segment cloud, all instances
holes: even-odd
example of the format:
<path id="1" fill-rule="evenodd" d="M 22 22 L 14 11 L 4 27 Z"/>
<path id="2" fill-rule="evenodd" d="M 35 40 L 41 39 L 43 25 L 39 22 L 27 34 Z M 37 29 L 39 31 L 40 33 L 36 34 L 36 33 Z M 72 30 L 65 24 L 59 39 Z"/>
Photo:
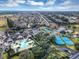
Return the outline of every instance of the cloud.
<path id="1" fill-rule="evenodd" d="M 4 6 L 9 7 L 15 7 L 19 5 L 20 4 L 18 4 L 14 2 L 10 2 L 12 3 L 4 4 Z"/>
<path id="2" fill-rule="evenodd" d="M 29 5 L 38 6 L 44 6 L 44 3 L 42 2 L 37 2 L 32 0 L 28 0 L 27 2 Z"/>
<path id="3" fill-rule="evenodd" d="M 51 6 L 55 4 L 56 0 L 48 0 L 48 2 L 44 5 L 48 6 Z"/>
<path id="4" fill-rule="evenodd" d="M 75 3 L 70 0 L 66 0 L 58 5 L 55 4 L 56 0 L 51 0 L 49 1 L 45 4 L 49 6 L 44 7 L 40 7 L 40 9 L 46 10 L 51 11 L 49 10 L 54 11 L 63 11 L 70 10 L 74 8 L 78 9 L 77 8 L 79 7 L 75 4 L 73 4 Z M 51 2 L 50 3 L 50 1 L 51 1 Z"/>
<path id="5" fill-rule="evenodd" d="M 46 10 L 44 11 L 51 11 L 49 10 L 53 11 L 57 11 L 68 10 L 79 10 L 78 6 L 79 8 L 79 4 L 76 4 L 76 2 L 74 2 L 71 0 L 63 0 L 63 2 L 59 2 L 58 1 L 59 0 L 49 0 L 46 2 L 42 1 L 44 0 L 39 1 L 41 0 L 38 1 L 34 0 L 8 0 L 8 1 L 1 4 L 0 2 L 0 9 L 1 7 L 4 8 L 6 7 L 7 9 L 11 8 L 10 9 L 14 8 L 18 10 L 17 6 L 18 8 L 19 6 L 19 11 L 20 9 L 25 10 L 40 10 L 38 11 L 44 10 L 42 11 Z M 57 5 L 57 1 L 59 3 Z M 22 8 L 22 6 L 23 6 L 23 7 Z M 30 7 L 29 8 L 29 6 L 30 6 Z"/>
<path id="6" fill-rule="evenodd" d="M 61 10 L 69 10 L 69 9 L 77 7 L 76 3 L 75 5 L 73 1 L 72 3 L 72 0 L 66 0 L 63 2 L 59 4 L 61 5 L 56 6 L 56 9 Z"/>
<path id="7" fill-rule="evenodd" d="M 20 5 L 21 4 L 25 3 L 27 1 L 23 0 L 8 0 L 6 3 L 0 4 L 1 7 L 16 7 Z"/>
<path id="8" fill-rule="evenodd" d="M 29 4 L 27 5 L 32 5 L 32 7 L 35 6 L 37 6 L 37 9 L 34 10 L 38 10 L 49 11 L 64 11 L 73 10 L 74 7 L 74 9 L 78 9 L 79 4 L 77 7 L 76 3 L 75 5 L 73 1 L 72 3 L 72 0 L 65 0 L 57 5 L 56 6 L 56 1 L 58 0 L 49 0 L 45 3 L 41 2 L 36 2 L 33 0 L 29 0 Z"/>
<path id="9" fill-rule="evenodd" d="M 39 2 L 37 2 L 33 0 L 27 0 L 27 4 L 29 5 L 36 6 L 53 6 L 55 4 L 56 0 L 48 0 L 45 4 L 43 1 Z"/>
<path id="10" fill-rule="evenodd" d="M 73 3 L 72 0 L 67 0 L 62 3 L 61 4 L 61 5 L 66 6 L 74 5 L 74 1 Z"/>
<path id="11" fill-rule="evenodd" d="M 27 1 L 23 0 L 15 0 L 16 3 L 21 3 L 23 4 Z"/>

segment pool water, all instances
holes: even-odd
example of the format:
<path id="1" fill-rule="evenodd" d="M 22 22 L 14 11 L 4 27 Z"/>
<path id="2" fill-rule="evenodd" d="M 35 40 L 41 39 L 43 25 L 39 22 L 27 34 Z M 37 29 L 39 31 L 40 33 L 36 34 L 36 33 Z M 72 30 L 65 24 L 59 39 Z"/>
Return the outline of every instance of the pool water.
<path id="1" fill-rule="evenodd" d="M 27 48 L 28 46 L 27 39 L 23 39 L 25 40 L 22 40 L 20 44 L 20 48 Z"/>

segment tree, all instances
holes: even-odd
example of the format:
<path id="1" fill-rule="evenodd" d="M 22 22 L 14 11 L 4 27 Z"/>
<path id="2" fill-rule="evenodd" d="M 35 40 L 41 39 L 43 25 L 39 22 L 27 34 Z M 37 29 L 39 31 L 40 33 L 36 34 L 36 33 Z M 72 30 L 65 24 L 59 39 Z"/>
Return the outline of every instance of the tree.
<path id="1" fill-rule="evenodd" d="M 15 26 L 13 21 L 11 19 L 7 18 L 7 24 L 9 28 L 11 28 Z"/>
<path id="2" fill-rule="evenodd" d="M 51 45 L 50 44 L 50 40 L 48 40 L 48 36 L 47 33 L 39 32 L 41 33 L 39 33 L 31 38 L 35 41 L 35 47 L 33 48 L 32 49 L 34 56 L 35 54 L 35 59 L 43 59 L 41 58 L 45 59 L 46 58 L 42 58 L 47 54 L 49 53 L 47 51 L 51 49 L 49 49 Z"/>
<path id="3" fill-rule="evenodd" d="M 10 46 L 8 52 L 7 50 L 8 55 L 8 59 L 12 59 L 11 58 L 15 53 L 15 52 Z"/>
<path id="4" fill-rule="evenodd" d="M 27 51 L 23 51 L 19 54 L 19 58 L 22 59 L 34 59 L 34 55 L 31 50 L 25 50 Z"/>
<path id="5" fill-rule="evenodd" d="M 47 58 L 48 59 L 57 59 L 59 58 L 55 55 L 57 54 L 50 53 Z"/>
<path id="6" fill-rule="evenodd" d="M 32 37 L 32 38 L 35 42 L 35 47 L 34 47 L 31 49 L 35 57 L 35 59 L 59 59 L 61 56 L 57 53 L 59 52 L 60 54 L 60 51 L 56 49 L 58 48 L 54 47 L 56 46 L 52 44 L 51 45 L 51 40 L 52 42 L 53 43 L 52 39 L 53 41 L 54 37 L 48 37 L 50 36 L 45 33 L 41 32 L 37 34 Z"/>

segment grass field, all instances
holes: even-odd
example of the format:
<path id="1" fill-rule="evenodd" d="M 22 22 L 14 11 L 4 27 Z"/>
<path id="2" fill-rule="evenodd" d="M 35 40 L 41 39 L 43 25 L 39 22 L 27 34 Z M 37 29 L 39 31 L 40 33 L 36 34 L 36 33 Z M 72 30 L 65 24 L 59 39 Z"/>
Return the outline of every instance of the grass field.
<path id="1" fill-rule="evenodd" d="M 3 26 L 7 24 L 6 20 L 0 20 L 0 26 Z"/>
<path id="2" fill-rule="evenodd" d="M 7 28 L 7 24 L 6 20 L 0 20 L 0 31 L 5 30 Z"/>
<path id="3" fill-rule="evenodd" d="M 2 59 L 8 59 L 8 54 L 6 53 L 4 53 L 2 57 L 4 58 Z M 10 59 L 19 59 L 19 56 L 15 56 Z"/>

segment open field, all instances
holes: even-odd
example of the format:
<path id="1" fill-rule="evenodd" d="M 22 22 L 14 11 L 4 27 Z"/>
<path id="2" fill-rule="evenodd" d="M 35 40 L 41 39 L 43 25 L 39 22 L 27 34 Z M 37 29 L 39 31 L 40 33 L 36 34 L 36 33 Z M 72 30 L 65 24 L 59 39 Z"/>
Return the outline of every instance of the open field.
<path id="1" fill-rule="evenodd" d="M 0 30 L 5 30 L 7 28 L 7 24 L 6 20 L 0 20 Z"/>

